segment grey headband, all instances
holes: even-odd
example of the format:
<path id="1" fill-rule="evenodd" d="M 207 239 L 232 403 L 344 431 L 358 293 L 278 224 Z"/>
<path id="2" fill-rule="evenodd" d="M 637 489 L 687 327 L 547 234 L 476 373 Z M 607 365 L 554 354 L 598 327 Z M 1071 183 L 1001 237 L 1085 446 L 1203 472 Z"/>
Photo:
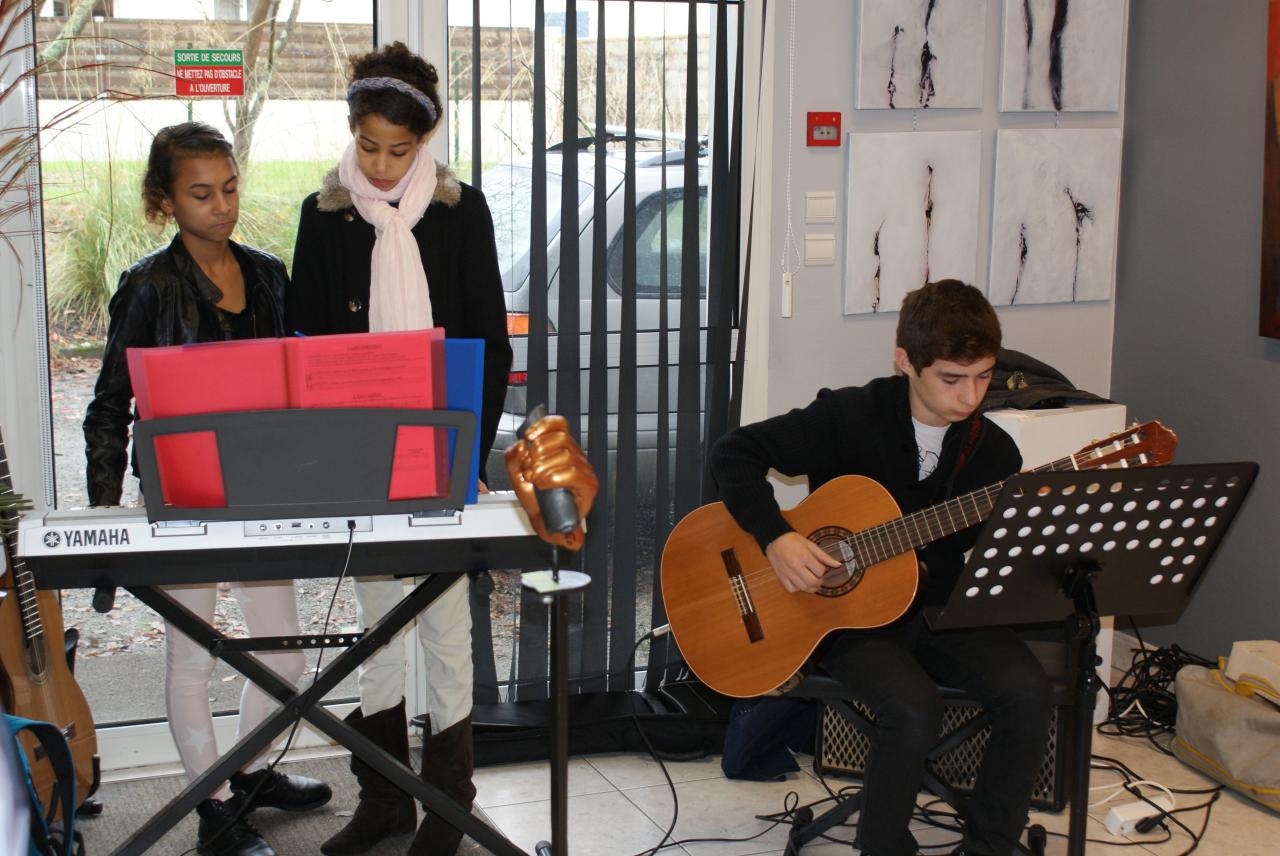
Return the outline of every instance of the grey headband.
<path id="1" fill-rule="evenodd" d="M 372 91 L 386 89 L 394 89 L 412 98 L 423 106 L 426 110 L 433 128 L 437 122 L 438 116 L 437 108 L 431 99 L 422 91 L 408 82 L 392 77 L 371 77 L 355 80 L 349 85 L 346 96 L 349 103 L 355 93 L 363 91 Z"/>

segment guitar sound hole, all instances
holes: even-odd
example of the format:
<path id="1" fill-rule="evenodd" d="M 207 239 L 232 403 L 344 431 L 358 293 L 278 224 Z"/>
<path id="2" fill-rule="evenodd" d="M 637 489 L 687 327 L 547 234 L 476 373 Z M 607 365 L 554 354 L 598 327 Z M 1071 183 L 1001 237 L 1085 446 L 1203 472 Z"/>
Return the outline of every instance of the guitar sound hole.
<path id="1" fill-rule="evenodd" d="M 853 533 L 849 530 L 840 527 L 830 526 L 817 530 L 809 535 L 809 539 L 820 546 L 829 554 L 845 563 L 842 567 L 828 569 L 824 575 L 823 583 L 816 593 L 826 597 L 835 597 L 843 595 L 856 587 L 862 580 L 865 569 L 857 564 L 856 555 L 849 540 Z"/>

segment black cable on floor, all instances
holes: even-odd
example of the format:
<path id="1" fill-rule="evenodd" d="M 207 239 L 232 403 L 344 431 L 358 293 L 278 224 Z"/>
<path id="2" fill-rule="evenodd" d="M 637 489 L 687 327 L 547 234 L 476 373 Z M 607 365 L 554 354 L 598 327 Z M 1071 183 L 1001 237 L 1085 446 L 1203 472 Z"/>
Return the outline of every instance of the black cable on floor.
<path id="1" fill-rule="evenodd" d="M 1108 718 L 1097 726 L 1098 733 L 1110 736 L 1133 737 L 1147 740 L 1154 748 L 1166 755 L 1173 754 L 1167 745 L 1173 735 L 1176 724 L 1177 702 L 1172 688 L 1178 671 L 1189 664 L 1213 668 L 1216 664 L 1198 655 L 1188 652 L 1176 645 L 1153 649 L 1146 648 L 1135 622 L 1129 618 L 1140 647 L 1134 652 L 1131 664 L 1114 688 L 1106 688 L 1110 698 Z"/>

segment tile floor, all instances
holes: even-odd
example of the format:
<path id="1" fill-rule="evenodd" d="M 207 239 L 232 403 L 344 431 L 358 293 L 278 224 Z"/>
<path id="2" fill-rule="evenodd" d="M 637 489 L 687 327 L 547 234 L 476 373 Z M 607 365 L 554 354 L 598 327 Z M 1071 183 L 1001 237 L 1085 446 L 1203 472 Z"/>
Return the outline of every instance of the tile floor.
<path id="1" fill-rule="evenodd" d="M 703 856 L 781 856 L 790 827 L 782 826 L 766 831 L 769 824 L 755 819 L 755 815 L 781 811 L 788 794 L 794 792 L 803 803 L 823 798 L 826 791 L 801 758 L 802 770 L 780 783 L 757 783 L 726 780 L 720 772 L 718 756 L 699 761 L 667 764 L 679 798 L 679 818 L 674 833 L 677 841 L 713 837 L 744 839 L 762 832 L 757 838 L 732 842 L 687 843 L 665 848 L 661 853 Z M 569 853 L 573 856 L 624 856 L 646 852 L 660 841 L 672 817 L 672 796 L 658 766 L 648 758 L 631 755 L 605 755 L 571 760 L 569 782 Z M 532 854 L 535 843 L 550 836 L 547 764 L 519 764 L 477 771 L 478 805 L 483 814 L 521 849 Z M 1226 790 L 1213 808 L 1208 829 L 1196 853 L 1206 856 L 1249 856 L 1280 853 L 1280 817 Z M 1171 757 L 1161 755 L 1144 742 L 1096 736 L 1094 753 L 1117 758 L 1145 777 L 1171 787 L 1208 787 L 1211 782 Z M 1103 805 L 1090 810 L 1088 854 L 1114 854 L 1176 856 L 1191 847 L 1190 839 L 1179 831 L 1167 842 L 1157 843 L 1165 833 L 1124 839 L 1107 834 L 1101 822 L 1111 805 Z M 914 833 L 926 853 L 948 854 L 958 834 L 915 823 Z M 852 853 L 849 845 L 816 841 L 803 849 L 802 856 L 830 856 Z M 1059 814 L 1035 813 L 1031 819 L 1051 832 L 1066 832 L 1068 811 Z M 1095 769 L 1091 777 L 1094 787 L 1119 782 L 1116 774 Z M 1066 853 L 1065 837 L 1049 836 L 1049 854 Z M 1198 832 L 1203 811 L 1180 814 L 1183 822 Z M 1179 796 L 1178 805 L 1193 805 L 1205 799 L 1199 796 Z M 832 833 L 851 840 L 852 829 L 837 829 Z M 1094 801 L 1104 798 L 1110 791 L 1094 791 Z M 831 779 L 832 788 L 846 784 L 843 780 Z"/>

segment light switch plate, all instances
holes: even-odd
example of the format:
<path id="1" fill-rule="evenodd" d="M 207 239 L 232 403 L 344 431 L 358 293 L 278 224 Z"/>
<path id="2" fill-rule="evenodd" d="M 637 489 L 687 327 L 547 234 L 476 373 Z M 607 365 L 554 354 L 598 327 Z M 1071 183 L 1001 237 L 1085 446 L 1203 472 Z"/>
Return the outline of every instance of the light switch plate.
<path id="1" fill-rule="evenodd" d="M 830 224 L 836 221 L 836 196 L 834 192 L 828 191 L 812 191 L 805 194 L 805 223 L 810 224 Z"/>
<path id="2" fill-rule="evenodd" d="M 835 252 L 835 235 L 826 233 L 810 233 L 805 235 L 805 266 L 829 266 L 834 264 Z"/>

